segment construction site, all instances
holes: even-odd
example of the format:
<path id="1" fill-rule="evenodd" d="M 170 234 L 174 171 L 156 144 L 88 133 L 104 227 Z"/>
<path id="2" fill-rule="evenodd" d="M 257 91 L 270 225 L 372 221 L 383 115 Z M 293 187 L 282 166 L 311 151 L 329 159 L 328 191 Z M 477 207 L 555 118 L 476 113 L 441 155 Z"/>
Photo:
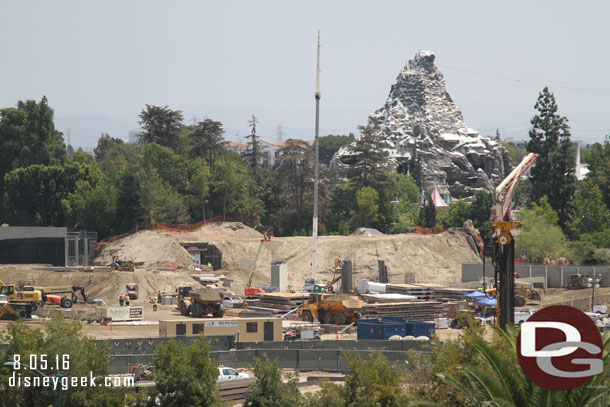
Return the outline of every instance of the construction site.
<path id="1" fill-rule="evenodd" d="M 513 185 L 536 157 L 528 156 L 498 188 L 494 210 L 494 245 L 484 246 L 478 232 L 467 222 L 464 227 L 445 230 L 418 228 L 417 233 L 386 235 L 374 230 L 358 230 L 351 236 L 317 236 L 317 250 L 312 258 L 312 237 L 273 237 L 272 228 L 255 228 L 218 218 L 192 225 L 149 224 L 98 243 L 90 264 L 71 266 L 28 264 L 0 265 L 0 315 L 3 320 L 24 319 L 28 325 L 44 330 L 49 317 L 56 313 L 83 321 L 83 332 L 97 340 L 112 339 L 112 374 L 133 374 L 141 380 L 149 380 L 155 346 L 172 338 L 185 342 L 204 334 L 218 363 L 248 370 L 255 356 L 266 355 L 278 361 L 283 368 L 296 371 L 341 372 L 348 369 L 341 352 L 381 350 L 391 363 L 407 363 L 407 350 L 428 351 L 435 341 L 455 340 L 468 323 L 509 325 L 522 323 L 542 307 L 559 304 L 570 305 L 587 312 L 602 332 L 610 328 L 607 305 L 610 301 L 610 272 L 607 267 L 551 267 L 521 264 L 515 266 L 513 233 L 520 225 L 507 216 Z M 240 399 L 246 388 L 226 390 Z M 0 330 L 6 330 L 7 321 L 0 321 Z M 481 258 L 493 260 L 486 267 Z"/>

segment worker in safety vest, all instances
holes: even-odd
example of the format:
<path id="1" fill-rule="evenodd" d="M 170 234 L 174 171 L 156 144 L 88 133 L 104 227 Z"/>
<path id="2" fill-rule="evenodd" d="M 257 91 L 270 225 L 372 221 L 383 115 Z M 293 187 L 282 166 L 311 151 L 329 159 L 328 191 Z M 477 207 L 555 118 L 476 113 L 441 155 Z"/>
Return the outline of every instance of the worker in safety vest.
<path id="1" fill-rule="evenodd" d="M 121 307 L 122 306 L 124 305 L 125 297 L 124 293 L 122 292 L 121 291 L 119 298 L 119 302 Z"/>
<path id="2" fill-rule="evenodd" d="M 158 303 L 157 297 L 154 297 L 153 300 L 153 311 L 157 311 Z"/>

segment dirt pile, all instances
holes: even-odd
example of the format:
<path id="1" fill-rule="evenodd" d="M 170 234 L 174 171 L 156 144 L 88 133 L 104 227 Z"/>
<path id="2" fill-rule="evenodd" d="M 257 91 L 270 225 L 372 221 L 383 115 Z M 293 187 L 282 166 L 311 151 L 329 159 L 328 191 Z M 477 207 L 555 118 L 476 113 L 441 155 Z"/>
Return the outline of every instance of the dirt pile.
<path id="1" fill-rule="evenodd" d="M 122 260 L 132 260 L 135 262 L 144 262 L 144 266 L 149 266 L 167 264 L 172 264 L 185 265 L 194 263 L 193 259 L 186 250 L 179 243 L 175 235 L 153 231 L 141 231 L 124 238 L 103 246 L 100 253 L 95 259 L 95 263 L 106 265 L 112 263 L 113 256 L 117 256 Z"/>

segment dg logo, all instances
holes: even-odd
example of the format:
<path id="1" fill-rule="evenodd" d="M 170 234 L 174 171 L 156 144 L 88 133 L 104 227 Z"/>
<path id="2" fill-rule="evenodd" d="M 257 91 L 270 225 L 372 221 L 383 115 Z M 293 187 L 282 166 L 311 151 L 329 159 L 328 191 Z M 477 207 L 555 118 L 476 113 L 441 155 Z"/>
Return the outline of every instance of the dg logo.
<path id="1" fill-rule="evenodd" d="M 518 360 L 524 372 L 534 383 L 548 390 L 563 391 L 574 389 L 585 383 L 593 376 L 603 372 L 602 348 L 602 338 L 596 325 L 585 313 L 573 307 L 558 305 L 544 308 L 537 312 L 522 324 L 517 343 Z"/>

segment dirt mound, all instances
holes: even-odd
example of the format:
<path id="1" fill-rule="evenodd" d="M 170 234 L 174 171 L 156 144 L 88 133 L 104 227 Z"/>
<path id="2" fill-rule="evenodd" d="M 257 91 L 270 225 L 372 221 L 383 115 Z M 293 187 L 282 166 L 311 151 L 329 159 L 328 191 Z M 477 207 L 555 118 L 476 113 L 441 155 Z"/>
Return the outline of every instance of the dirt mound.
<path id="1" fill-rule="evenodd" d="M 141 231 L 103 246 L 100 253 L 94 261 L 99 264 L 111 264 L 114 255 L 123 260 L 132 260 L 135 262 L 144 262 L 145 266 L 168 264 L 174 263 L 180 265 L 185 265 L 194 263 L 193 259 L 187 251 L 180 244 L 174 235 L 155 231 Z"/>
<path id="2" fill-rule="evenodd" d="M 373 228 L 368 228 L 360 227 L 362 228 L 357 228 L 350 236 L 354 236 L 371 237 L 384 236 L 384 234 L 378 230 Z"/>
<path id="3" fill-rule="evenodd" d="M 214 222 L 216 223 L 207 224 L 188 234 L 191 237 L 198 237 L 203 239 L 224 240 L 222 239 L 247 241 L 250 239 L 262 239 L 263 235 L 254 229 L 247 226 L 240 222 Z"/>

